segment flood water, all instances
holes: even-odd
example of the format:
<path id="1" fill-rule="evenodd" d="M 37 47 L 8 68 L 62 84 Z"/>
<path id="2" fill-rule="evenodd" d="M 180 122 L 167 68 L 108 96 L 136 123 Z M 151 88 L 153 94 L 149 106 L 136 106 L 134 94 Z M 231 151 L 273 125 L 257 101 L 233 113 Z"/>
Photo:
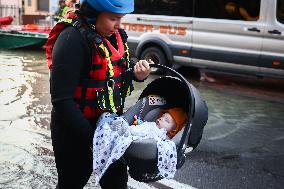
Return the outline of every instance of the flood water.
<path id="1" fill-rule="evenodd" d="M 0 51 L 0 188 L 21 188 L 25 189 L 30 188 L 55 188 L 57 176 L 51 143 L 49 124 L 51 107 L 49 92 L 49 72 L 46 64 L 44 51 L 29 51 L 25 50 L 7 51 Z M 284 103 L 272 102 L 215 89 L 194 81 L 194 83 L 207 103 L 209 108 L 209 119 L 205 129 L 203 139 L 200 145 L 200 150 L 210 149 L 216 152 L 228 152 L 234 150 L 244 152 L 243 156 L 257 155 L 257 150 L 252 153 L 247 149 L 256 149 L 261 145 L 268 154 L 272 151 L 281 154 L 284 152 L 275 148 L 265 148 L 264 144 L 272 144 L 277 147 L 284 142 Z M 147 83 L 147 82 L 136 85 L 137 90 L 127 101 L 126 108 L 133 104 Z M 276 165 L 272 170 L 278 174 L 283 174 Z M 92 178 L 86 188 L 94 188 Z M 234 138 L 229 137 L 234 134 Z M 224 139 L 227 139 L 224 145 Z"/>

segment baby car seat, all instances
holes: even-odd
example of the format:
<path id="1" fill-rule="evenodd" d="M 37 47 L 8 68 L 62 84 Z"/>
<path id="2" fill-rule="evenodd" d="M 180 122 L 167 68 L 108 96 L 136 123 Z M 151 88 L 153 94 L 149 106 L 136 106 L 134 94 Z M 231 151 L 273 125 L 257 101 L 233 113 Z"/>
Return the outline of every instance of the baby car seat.
<path id="1" fill-rule="evenodd" d="M 140 116 L 141 119 L 145 121 L 155 121 L 161 109 L 164 108 L 179 107 L 184 109 L 188 113 L 188 118 L 184 128 L 174 137 L 170 140 L 174 141 L 177 147 L 177 170 L 184 164 L 186 154 L 197 147 L 202 137 L 204 126 L 206 125 L 208 117 L 208 109 L 205 101 L 202 99 L 200 94 L 196 88 L 192 85 L 181 75 L 172 69 L 162 65 L 150 65 L 161 69 L 166 69 L 167 72 L 172 74 L 174 76 L 166 76 L 155 79 L 144 89 L 135 105 L 131 106 L 123 115 L 130 125 L 134 120 L 134 115 Z M 157 150 L 157 144 L 155 140 L 151 140 L 141 140 L 133 141 L 127 150 L 123 157 L 129 167 L 129 173 L 132 178 L 138 181 L 145 182 L 151 182 L 162 179 L 157 168 L 158 157 Z"/>

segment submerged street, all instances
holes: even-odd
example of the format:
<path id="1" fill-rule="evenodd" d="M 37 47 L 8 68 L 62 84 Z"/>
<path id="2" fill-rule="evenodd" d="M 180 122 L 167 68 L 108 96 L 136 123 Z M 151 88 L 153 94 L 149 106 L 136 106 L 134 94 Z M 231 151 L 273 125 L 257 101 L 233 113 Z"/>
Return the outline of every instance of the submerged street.
<path id="1" fill-rule="evenodd" d="M 231 77 L 218 75 L 214 83 L 200 81 L 188 73 L 183 73 L 186 78 L 196 87 L 207 104 L 209 109 L 209 118 L 200 144 L 194 151 L 188 154 L 184 166 L 177 171 L 174 179 L 145 184 L 130 179 L 129 188 L 154 188 L 167 189 L 174 188 L 179 189 L 188 188 L 209 189 L 213 188 L 224 189 L 230 188 L 255 189 L 283 189 L 284 183 L 284 81 L 264 79 Z M 13 50 L 15 51 L 0 51 L 0 188 L 6 189 L 55 188 L 57 175 L 52 149 L 49 126 L 51 106 L 49 92 L 49 71 L 46 64 L 44 51 Z M 133 105 L 146 85 L 157 76 L 151 76 L 143 83 L 135 83 L 136 90 L 127 100 L 125 109 Z M 96 188 L 93 176 L 85 188 Z"/>

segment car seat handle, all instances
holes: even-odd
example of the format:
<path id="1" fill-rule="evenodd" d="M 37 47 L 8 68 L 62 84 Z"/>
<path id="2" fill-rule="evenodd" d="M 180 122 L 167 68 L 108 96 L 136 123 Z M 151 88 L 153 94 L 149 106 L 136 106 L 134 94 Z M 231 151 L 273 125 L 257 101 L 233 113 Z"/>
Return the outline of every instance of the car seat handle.
<path id="1" fill-rule="evenodd" d="M 162 70 L 166 71 L 170 73 L 174 76 L 178 77 L 183 83 L 184 81 L 186 85 L 187 83 L 187 82 L 185 78 L 179 73 L 173 69 L 164 65 L 158 64 L 149 64 L 152 69 L 152 67 L 155 68 L 164 69 Z"/>

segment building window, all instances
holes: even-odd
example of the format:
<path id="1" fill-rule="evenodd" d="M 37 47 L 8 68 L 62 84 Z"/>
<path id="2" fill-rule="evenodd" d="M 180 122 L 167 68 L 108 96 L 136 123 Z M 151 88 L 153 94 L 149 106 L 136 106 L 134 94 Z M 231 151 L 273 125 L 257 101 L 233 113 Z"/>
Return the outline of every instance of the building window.
<path id="1" fill-rule="evenodd" d="M 39 11 L 49 11 L 49 1 L 45 0 L 37 0 L 38 10 Z"/>
<path id="2" fill-rule="evenodd" d="M 32 0 L 28 0 L 28 6 L 32 6 Z"/>

